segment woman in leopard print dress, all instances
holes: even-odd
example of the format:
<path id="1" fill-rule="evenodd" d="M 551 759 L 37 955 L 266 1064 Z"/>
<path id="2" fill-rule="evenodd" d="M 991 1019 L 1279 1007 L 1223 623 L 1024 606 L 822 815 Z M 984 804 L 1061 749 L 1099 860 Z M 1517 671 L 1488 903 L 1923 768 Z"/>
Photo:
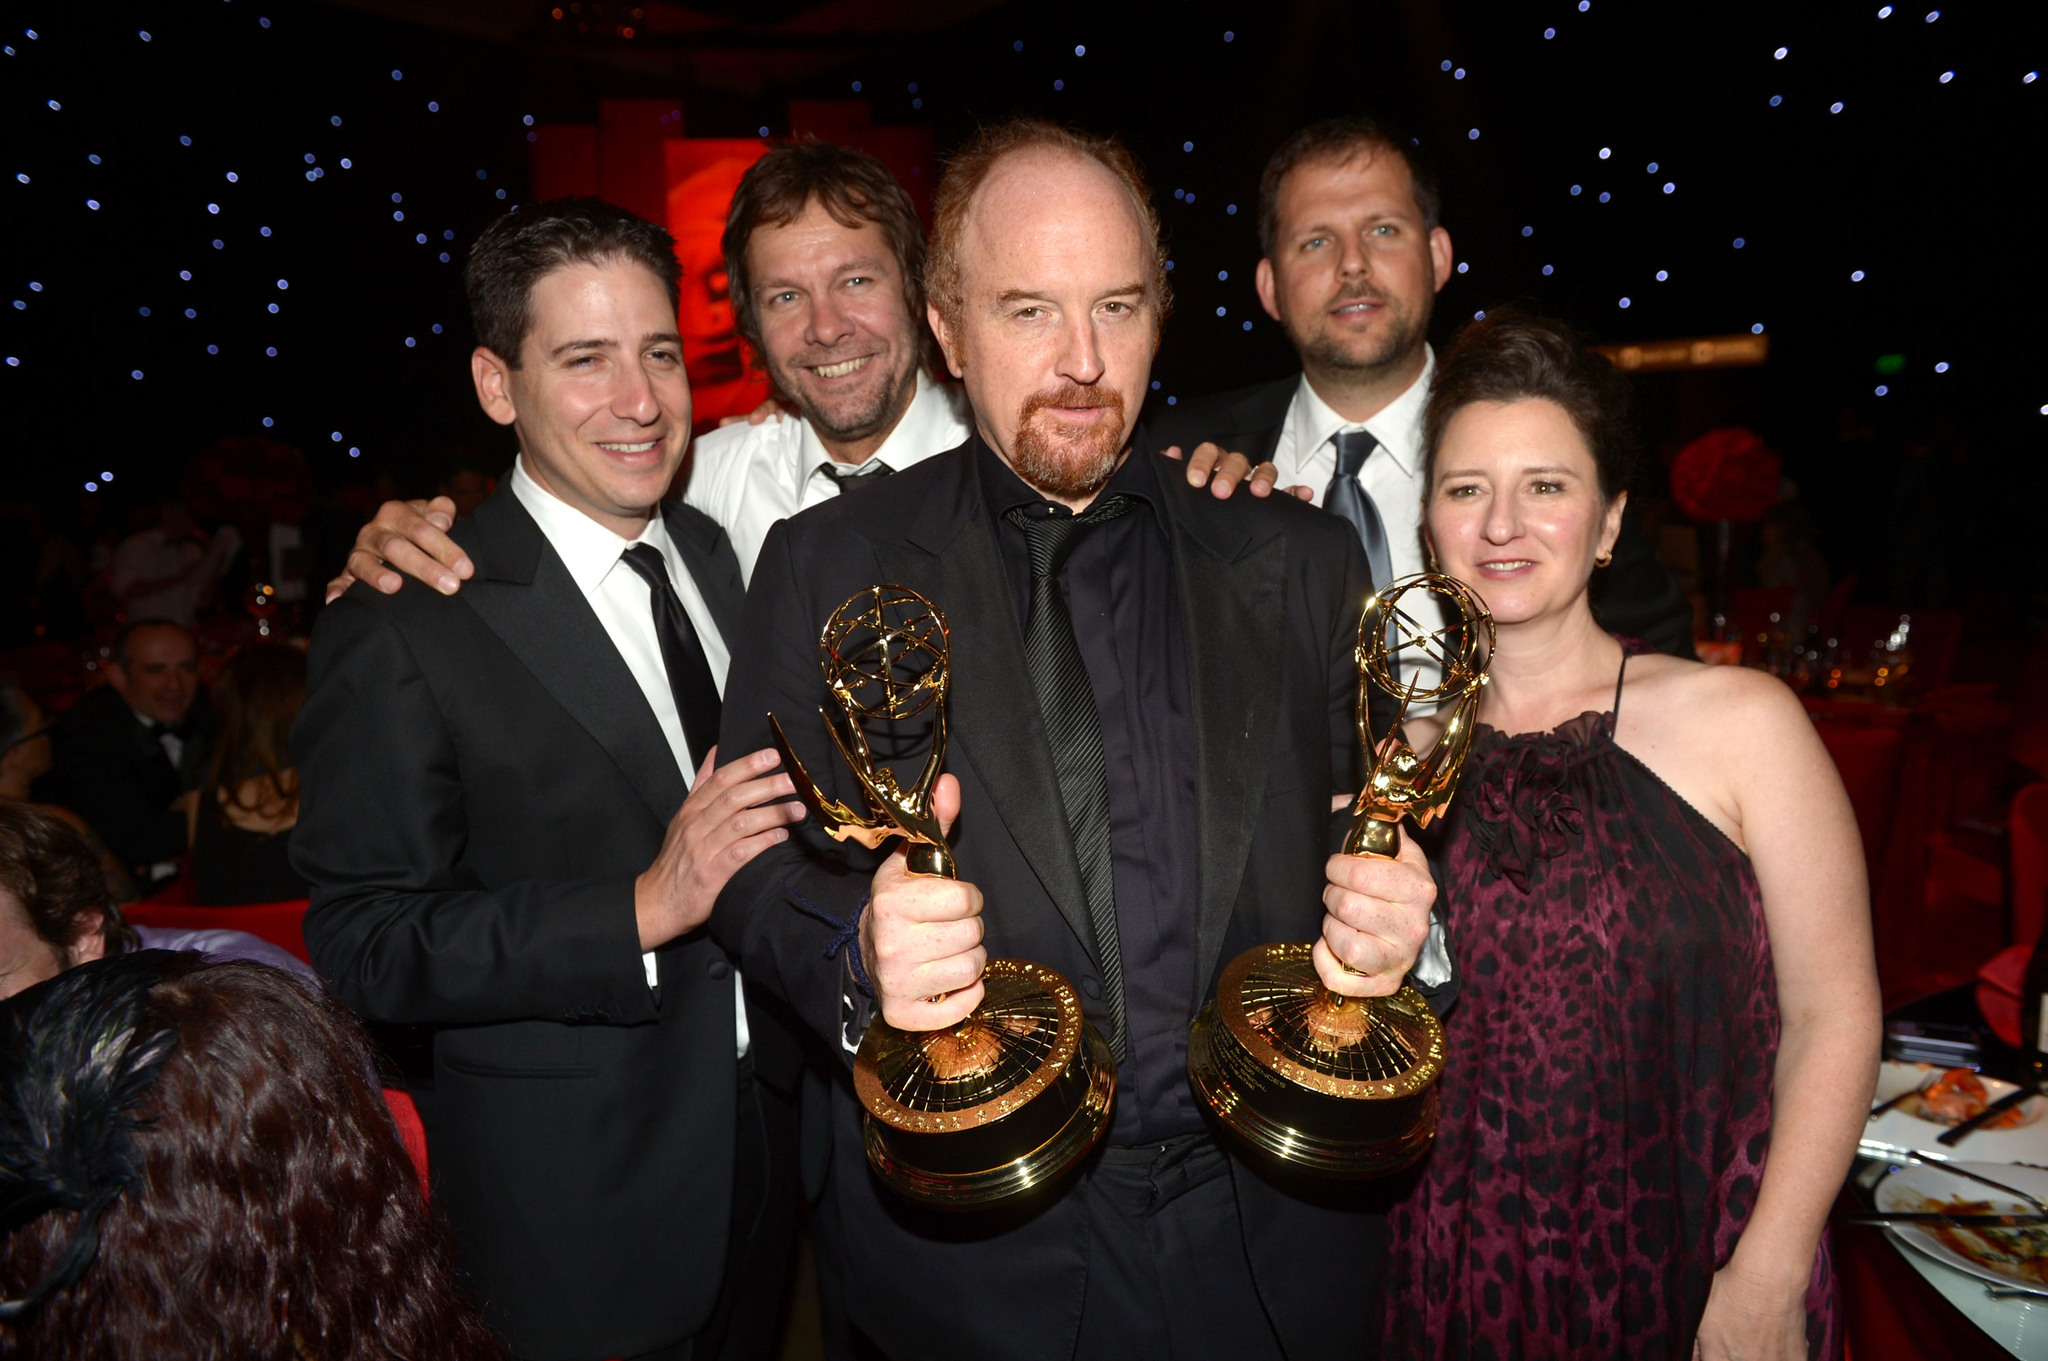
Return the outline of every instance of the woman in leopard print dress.
<path id="1" fill-rule="evenodd" d="M 1598 628 L 1587 601 L 1588 582 L 1616 537 L 1625 493 L 1620 380 L 1555 323 L 1499 312 L 1471 326 L 1441 362 L 1427 420 L 1426 528 L 1445 570 L 1481 592 L 1500 628 L 1480 729 L 1444 832 L 1442 904 L 1463 979 L 1451 1017 L 1438 1140 L 1393 1218 L 1385 1281 L 1383 1354 L 1396 1357 L 1839 1357 L 1842 1348 L 1825 1217 L 1850 1163 L 1875 1079 L 1880 1023 L 1861 847 L 1842 785 L 1794 695 L 1771 676 L 1637 652 Z"/>

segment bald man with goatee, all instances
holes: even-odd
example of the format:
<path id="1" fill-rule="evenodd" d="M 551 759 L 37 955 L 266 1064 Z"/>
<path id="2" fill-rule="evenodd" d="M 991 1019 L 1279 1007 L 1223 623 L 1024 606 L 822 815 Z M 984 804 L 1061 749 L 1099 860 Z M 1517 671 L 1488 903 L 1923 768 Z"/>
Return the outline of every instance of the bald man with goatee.
<path id="1" fill-rule="evenodd" d="M 951 629 L 949 749 L 936 810 L 953 835 L 957 880 L 910 875 L 900 848 L 884 856 L 828 840 L 812 822 L 735 874 L 711 925 L 753 978 L 786 999 L 838 1054 L 830 1215 L 854 1325 L 883 1357 L 1322 1358 L 1371 1350 L 1358 1331 L 1383 1235 L 1377 1215 L 1313 1189 L 1283 1189 L 1227 1148 L 1206 1125 L 1185 1074 L 1188 1025 L 1230 957 L 1260 941 L 1311 941 L 1323 981 L 1346 994 L 1389 994 L 1402 984 L 1427 936 L 1435 886 L 1415 847 L 1388 861 L 1333 857 L 1333 805 L 1357 788 L 1353 630 L 1371 584 L 1364 552 L 1345 523 L 1288 497 L 1223 501 L 1189 485 L 1180 465 L 1131 451 L 1168 297 L 1156 212 L 1130 157 L 1118 143 L 1027 120 L 988 128 L 950 162 L 938 190 L 927 277 L 931 324 L 976 416 L 969 440 L 862 493 L 808 510 L 771 530 L 756 564 L 729 683 L 721 749 L 758 749 L 774 711 L 827 795 L 859 806 L 860 795 L 813 713 L 829 700 L 818 671 L 817 630 L 843 599 L 880 581 L 908 585 L 945 610 Z M 1077 1175 L 999 1210 L 933 1214 L 903 1200 L 868 1173 L 849 1066 L 869 1023 L 923 1031 L 954 1025 L 981 1000 L 981 967 L 993 956 L 1036 961 L 1066 976 L 1120 1061 L 1110 1131 Z M 1073 760 L 1074 722 L 1044 719 L 1059 697 L 1028 660 L 1026 638 L 1068 629 L 1085 678 L 1093 763 Z M 1060 528 L 1065 558 L 1032 549 L 1050 527 Z"/>

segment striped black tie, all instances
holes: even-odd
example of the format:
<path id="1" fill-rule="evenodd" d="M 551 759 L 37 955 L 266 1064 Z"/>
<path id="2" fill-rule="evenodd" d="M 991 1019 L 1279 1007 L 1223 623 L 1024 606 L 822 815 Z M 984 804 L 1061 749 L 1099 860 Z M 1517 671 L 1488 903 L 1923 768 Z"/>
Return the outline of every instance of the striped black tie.
<path id="1" fill-rule="evenodd" d="M 1030 611 L 1025 634 L 1026 657 L 1054 761 L 1060 795 L 1076 853 L 1103 978 L 1111 1052 L 1121 1060 L 1125 1051 L 1125 1005 L 1114 891 L 1107 782 L 1099 716 L 1058 575 L 1071 551 L 1087 528 L 1127 513 L 1133 504 L 1126 496 L 1106 495 L 1080 517 L 1050 502 L 1014 508 L 1006 516 L 1023 531 L 1028 543 L 1031 569 Z"/>

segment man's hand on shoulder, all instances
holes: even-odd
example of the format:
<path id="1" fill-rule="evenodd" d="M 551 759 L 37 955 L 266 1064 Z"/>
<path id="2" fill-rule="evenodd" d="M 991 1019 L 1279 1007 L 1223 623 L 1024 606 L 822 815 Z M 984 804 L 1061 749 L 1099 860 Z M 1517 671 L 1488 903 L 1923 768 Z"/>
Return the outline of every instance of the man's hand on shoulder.
<path id="1" fill-rule="evenodd" d="M 635 905 L 641 950 L 652 950 L 700 926 L 708 918 L 717 897 L 733 874 L 764 850 L 789 838 L 786 827 L 805 816 L 802 804 L 786 801 L 795 791 L 789 776 L 777 770 L 780 758 L 775 749 L 764 749 L 714 769 L 718 751 L 714 747 L 697 773 L 690 793 L 668 826 L 661 852 L 635 884 Z"/>
<path id="2" fill-rule="evenodd" d="M 362 581 L 383 594 L 395 594 L 402 586 L 401 572 L 419 579 L 444 595 L 453 595 L 475 570 L 470 558 L 449 536 L 456 517 L 453 500 L 439 495 L 431 500 L 387 501 L 359 532 L 343 573 L 328 583 L 325 600 L 333 604 L 355 581 Z"/>
<path id="3" fill-rule="evenodd" d="M 1313 945 L 1312 958 L 1324 986 L 1345 996 L 1383 996 L 1397 992 L 1427 940 L 1436 886 L 1423 853 L 1402 828 L 1396 859 L 1336 854 L 1328 860 L 1323 934 Z"/>
<path id="4" fill-rule="evenodd" d="M 1213 442 L 1204 442 L 1196 447 L 1192 455 L 1187 457 L 1187 479 L 1190 485 L 1198 488 L 1207 485 L 1217 499 L 1229 499 L 1242 483 L 1254 497 L 1262 498 L 1270 495 L 1278 479 L 1277 467 L 1270 461 L 1252 466 L 1247 456 L 1239 452 L 1224 450 Z M 1301 500 L 1313 500 L 1313 490 L 1304 486 L 1293 486 L 1285 490 Z M 1184 456 L 1178 445 L 1163 450 L 1165 456 L 1179 460 Z"/>
<path id="5" fill-rule="evenodd" d="M 911 1032 L 949 1028 L 964 1019 L 983 1000 L 985 955 L 981 890 L 964 881 L 909 873 L 905 849 L 900 845 L 873 877 L 870 902 L 861 917 L 859 948 L 885 1023 Z M 934 805 L 942 830 L 949 833 L 961 801 L 955 776 L 941 775 L 934 791 Z"/>

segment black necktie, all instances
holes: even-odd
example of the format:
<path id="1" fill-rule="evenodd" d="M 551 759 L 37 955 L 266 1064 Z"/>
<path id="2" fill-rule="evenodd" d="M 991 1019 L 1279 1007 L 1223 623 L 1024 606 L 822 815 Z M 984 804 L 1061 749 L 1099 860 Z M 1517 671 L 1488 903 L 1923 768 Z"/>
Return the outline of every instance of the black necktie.
<path id="1" fill-rule="evenodd" d="M 889 466 L 872 457 L 865 462 L 857 465 L 848 465 L 831 461 L 821 466 L 835 480 L 841 494 L 872 486 L 893 471 Z"/>
<path id="2" fill-rule="evenodd" d="M 624 561 L 649 584 L 654 624 L 677 712 L 694 766 L 700 764 L 717 739 L 721 713 L 720 696 L 700 640 L 669 577 L 662 553 L 649 544 L 635 544 L 624 550 Z"/>
<path id="3" fill-rule="evenodd" d="M 1375 503 L 1358 482 L 1357 473 L 1377 445 L 1375 437 L 1367 431 L 1341 432 L 1334 437 L 1337 456 L 1336 471 L 1326 491 L 1324 507 L 1350 521 L 1359 533 L 1367 555 L 1375 589 L 1383 588 L 1390 582 L 1392 575 L 1388 538 Z"/>
<path id="4" fill-rule="evenodd" d="M 1080 517 L 1051 503 L 1013 508 L 1006 516 L 1023 531 L 1028 544 L 1031 570 L 1030 612 L 1025 633 L 1026 658 L 1053 757 L 1060 796 L 1075 849 L 1104 982 L 1112 1053 L 1121 1060 L 1125 1051 L 1125 1004 L 1115 903 L 1106 770 L 1099 715 L 1057 574 L 1081 535 L 1092 526 L 1128 513 L 1133 503 L 1121 495 L 1106 495 Z"/>

